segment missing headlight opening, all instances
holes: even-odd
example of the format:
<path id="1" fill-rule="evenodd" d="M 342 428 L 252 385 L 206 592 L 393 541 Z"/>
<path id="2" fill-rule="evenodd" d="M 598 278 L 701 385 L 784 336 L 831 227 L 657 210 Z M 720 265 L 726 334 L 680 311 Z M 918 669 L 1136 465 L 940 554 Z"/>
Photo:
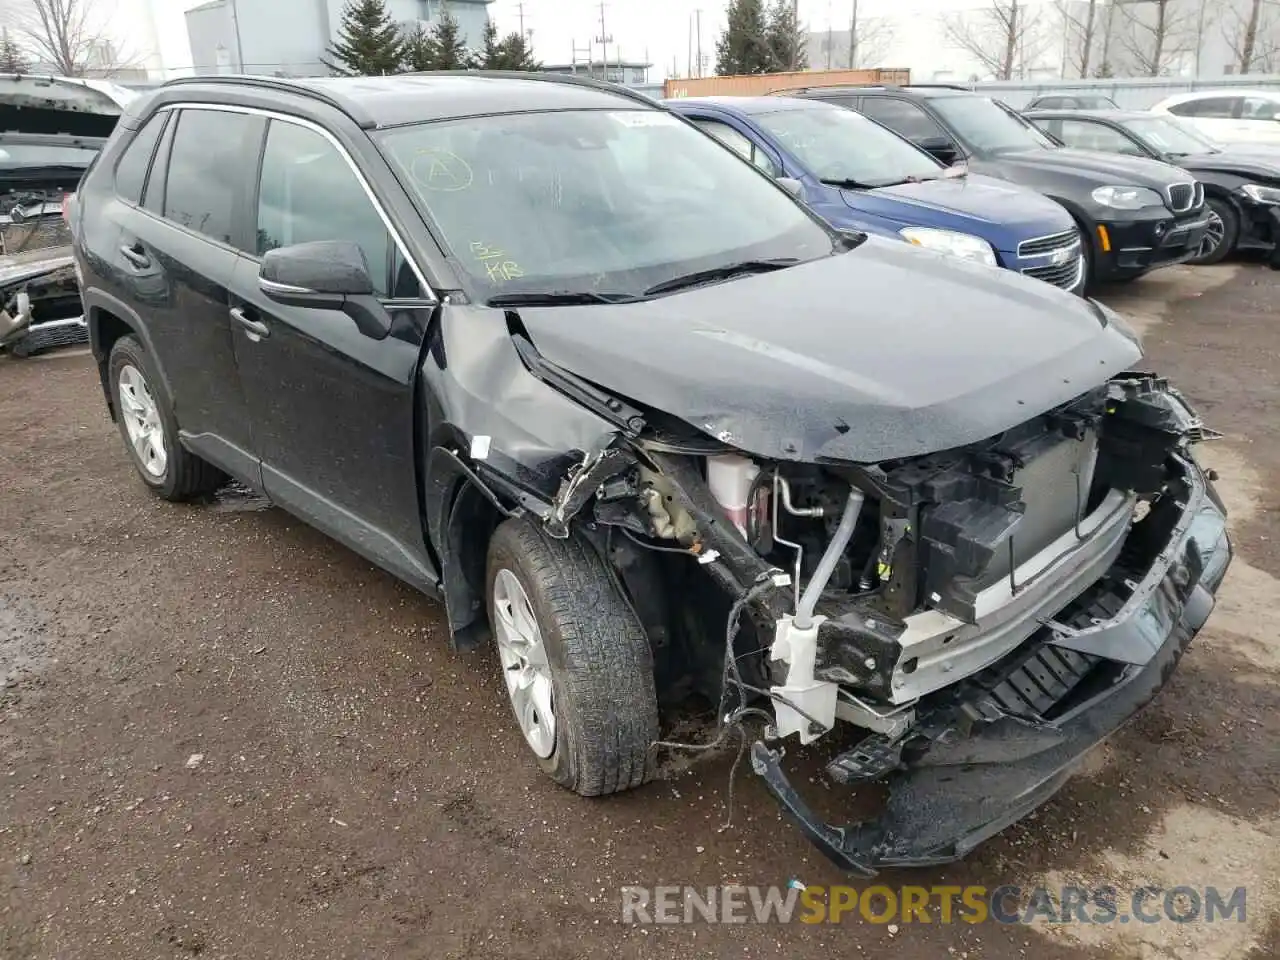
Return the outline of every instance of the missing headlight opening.
<path id="1" fill-rule="evenodd" d="M 1151 672 L 1178 655 L 1205 616 L 1230 555 L 1221 506 L 1190 454 L 1190 444 L 1213 436 L 1164 379 L 1128 373 L 980 444 L 877 464 L 777 461 L 747 455 L 710 439 L 676 442 L 651 428 L 585 460 L 566 480 L 547 524 L 575 523 L 603 547 L 654 648 L 659 701 L 695 691 L 718 705 L 721 725 L 738 726 L 749 716 L 769 718 L 752 749 L 752 766 L 808 835 L 841 867 L 868 875 L 875 865 L 940 862 L 957 857 L 1052 794 L 1076 758 L 1155 693 Z M 826 774 L 839 784 L 886 780 L 892 789 L 887 815 L 875 823 L 833 828 L 816 817 L 787 781 L 780 764 L 786 740 L 807 744 L 831 735 L 841 723 L 860 735 L 851 748 L 841 737 Z M 1022 812 L 984 807 L 986 795 L 1008 796 Z"/>

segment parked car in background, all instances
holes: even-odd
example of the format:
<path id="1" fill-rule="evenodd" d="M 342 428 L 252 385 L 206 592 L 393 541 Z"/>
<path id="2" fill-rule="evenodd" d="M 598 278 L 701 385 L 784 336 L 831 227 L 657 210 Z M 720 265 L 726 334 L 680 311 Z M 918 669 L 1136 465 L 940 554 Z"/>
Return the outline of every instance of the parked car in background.
<path id="1" fill-rule="evenodd" d="M 965 162 L 971 171 L 1036 189 L 1061 204 L 1074 218 L 1087 239 L 1084 248 L 1091 281 L 1133 280 L 1155 268 L 1185 261 L 1197 253 L 1207 227 L 1202 188 L 1186 171 L 1160 162 L 1064 148 L 1015 111 L 982 95 L 948 87 L 870 87 L 866 88 L 812 88 L 793 95 L 833 102 L 871 117 L 930 152 L 943 163 Z"/>
<path id="2" fill-rule="evenodd" d="M 1264 143 L 1280 145 L 1280 90 L 1243 90 L 1228 88 L 1177 94 L 1164 99 L 1151 108 L 1151 112 L 1169 114 L 1179 118 L 1222 146 L 1238 143 Z"/>
<path id="3" fill-rule="evenodd" d="M 1084 293 L 1084 263 L 1079 232 L 1072 218 L 1057 204 L 1035 191 L 945 165 L 887 128 L 863 116 L 833 105 L 811 100 L 767 96 L 761 97 L 688 98 L 669 100 L 665 104 L 729 146 L 772 177 L 799 181 L 801 199 L 833 225 L 847 227 L 869 222 L 916 245 L 987 265 L 1004 267 L 1073 292 Z"/>
<path id="4" fill-rule="evenodd" d="M 1117 103 L 1110 98 L 1102 95 L 1079 93 L 1042 95 L 1032 100 L 1024 109 L 1097 110 L 1120 109 Z"/>
<path id="5" fill-rule="evenodd" d="M 64 78 L 0 74 L 0 349 L 20 358 L 51 347 L 87 341 L 87 329 L 81 307 L 64 213 L 68 198 L 116 124 L 125 93 L 112 85 Z"/>
<path id="6" fill-rule="evenodd" d="M 1164 378 L 1142 373 L 1139 341 L 1109 308 L 997 270 L 832 227 L 789 193 L 651 99 L 608 83 L 547 75 L 457 73 L 355 78 L 202 78 L 170 83 L 130 108 L 82 186 L 72 225 L 104 400 L 142 484 L 167 501 L 206 495 L 231 476 L 443 603 L 455 647 L 493 644 L 527 758 L 562 787 L 591 796 L 637 788 L 655 773 L 662 719 L 692 695 L 719 707 L 706 738 L 751 737 L 751 768 L 825 855 L 852 873 L 956 859 L 1050 798 L 1089 752 L 1155 696 L 1208 616 L 1232 555 L 1224 508 L 1192 451 L 1208 428 Z M 799 794 L 783 766 L 783 748 L 827 738 L 826 785 L 887 784 L 884 816 L 850 828 L 828 824 Z M 492 727 L 491 705 L 477 702 L 458 722 Z"/>
<path id="7" fill-rule="evenodd" d="M 1208 224 L 1199 252 L 1189 262 L 1207 264 L 1218 262 L 1237 249 L 1263 250 L 1272 253 L 1272 266 L 1280 266 L 1280 148 L 1221 149 L 1171 117 L 1143 112 L 1111 111 L 1084 112 L 1040 110 L 1025 114 L 1033 123 L 1068 146 L 1160 160 L 1185 168 L 1204 186 Z"/>

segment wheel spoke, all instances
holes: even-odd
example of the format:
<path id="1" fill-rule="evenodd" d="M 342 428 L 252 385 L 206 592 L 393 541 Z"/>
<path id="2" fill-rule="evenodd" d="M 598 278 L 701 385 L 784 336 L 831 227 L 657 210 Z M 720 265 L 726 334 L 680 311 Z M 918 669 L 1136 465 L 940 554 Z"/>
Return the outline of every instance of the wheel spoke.
<path id="1" fill-rule="evenodd" d="M 529 694 L 533 706 L 537 713 L 539 725 L 547 729 L 553 722 L 554 714 L 552 700 L 552 685 L 550 679 L 541 675 L 536 675 Z"/>

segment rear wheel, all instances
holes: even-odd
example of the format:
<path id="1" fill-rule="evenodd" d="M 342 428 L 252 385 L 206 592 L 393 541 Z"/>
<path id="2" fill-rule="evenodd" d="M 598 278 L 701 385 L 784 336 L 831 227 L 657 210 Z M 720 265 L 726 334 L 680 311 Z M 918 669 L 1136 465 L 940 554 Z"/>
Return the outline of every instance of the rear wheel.
<path id="1" fill-rule="evenodd" d="M 108 364 L 109 381 L 119 429 L 141 478 L 152 490 L 164 499 L 179 501 L 212 492 L 226 480 L 225 475 L 181 446 L 178 440 L 178 429 L 170 403 L 162 391 L 149 356 L 136 337 L 126 336 L 117 341 L 111 351 Z"/>
<path id="2" fill-rule="evenodd" d="M 1229 255 L 1235 247 L 1239 231 L 1239 216 L 1229 201 L 1218 197 L 1209 197 L 1206 202 L 1206 211 L 1209 223 L 1203 240 L 1195 256 L 1188 261 L 1192 264 L 1203 265 L 1216 264 Z"/>
<path id="3" fill-rule="evenodd" d="M 643 627 L 596 552 L 576 535 L 562 541 L 549 536 L 535 522 L 522 518 L 505 521 L 495 532 L 489 547 L 487 582 L 488 610 L 512 707 L 524 737 L 542 769 L 558 783 L 584 796 L 604 795 L 641 785 L 650 774 L 649 748 L 658 735 L 658 717 L 651 651 Z"/>

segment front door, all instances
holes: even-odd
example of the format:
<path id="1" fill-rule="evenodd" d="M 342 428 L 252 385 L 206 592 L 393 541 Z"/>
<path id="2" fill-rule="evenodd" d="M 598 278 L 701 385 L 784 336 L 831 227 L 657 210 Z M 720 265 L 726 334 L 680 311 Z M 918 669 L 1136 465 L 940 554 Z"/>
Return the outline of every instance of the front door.
<path id="1" fill-rule="evenodd" d="M 417 371 L 431 309 L 412 304 L 423 293 L 343 151 L 325 135 L 306 125 L 273 118 L 265 140 L 256 213 L 256 249 L 237 264 L 232 301 L 235 355 L 253 418 L 264 486 L 269 497 L 398 575 L 421 586 L 436 580 L 425 547 L 417 491 L 414 433 Z M 351 318 L 341 311 L 285 306 L 268 299 L 258 288 L 259 256 L 276 247 L 321 240 L 347 240 L 360 244 L 376 289 L 395 319 L 390 334 L 379 341 L 361 333 Z"/>

